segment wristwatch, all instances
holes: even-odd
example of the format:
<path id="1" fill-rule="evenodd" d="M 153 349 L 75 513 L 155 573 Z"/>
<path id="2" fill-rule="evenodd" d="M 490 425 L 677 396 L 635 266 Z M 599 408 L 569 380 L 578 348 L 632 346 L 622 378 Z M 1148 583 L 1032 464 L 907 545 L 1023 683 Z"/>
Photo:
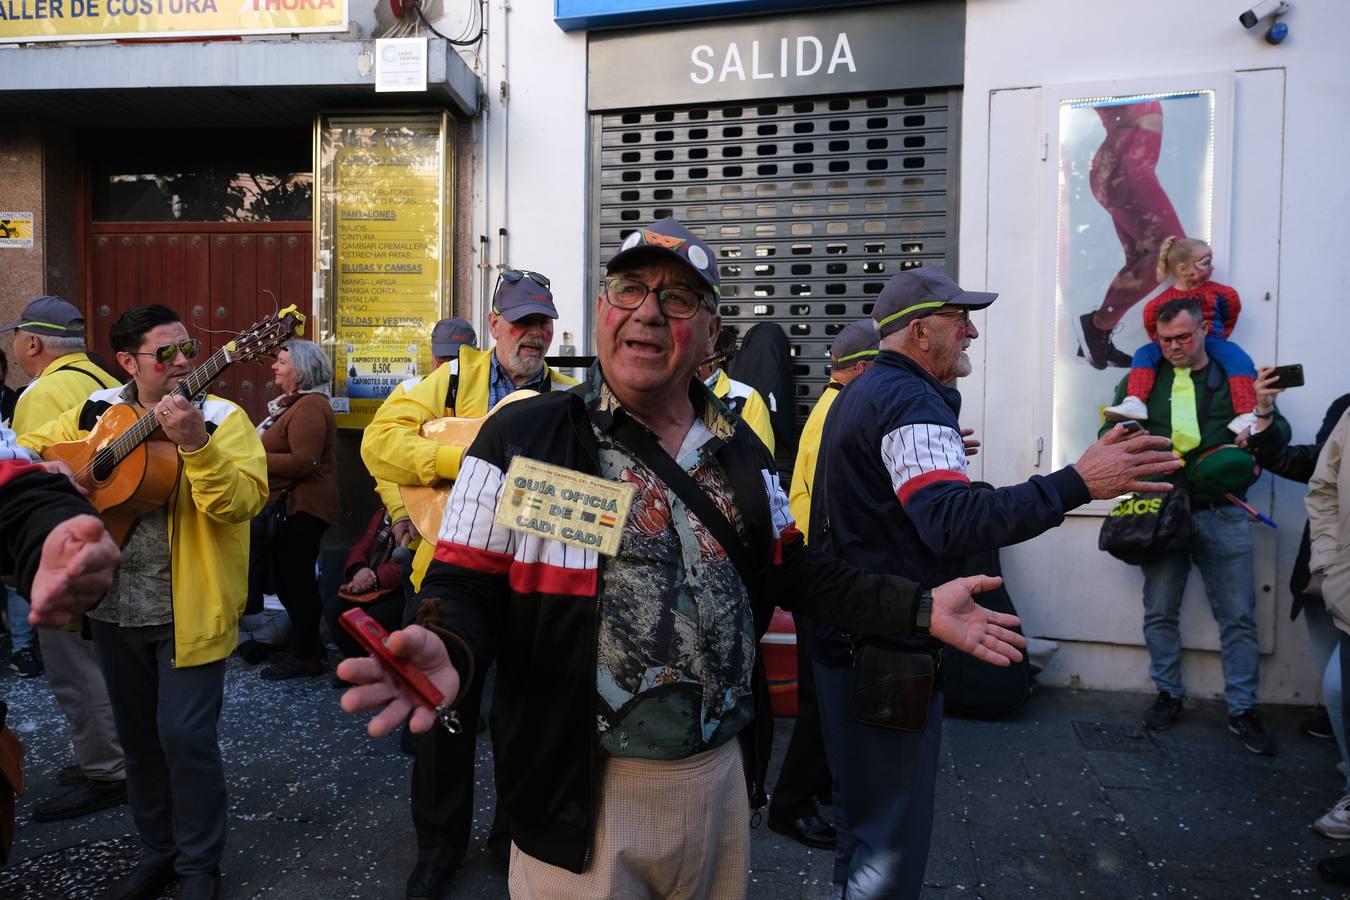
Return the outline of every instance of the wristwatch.
<path id="1" fill-rule="evenodd" d="M 929 628 L 933 605 L 933 598 L 931 590 L 925 589 L 920 592 L 918 599 L 918 605 L 915 620 L 915 628 L 920 629 L 926 632 Z"/>

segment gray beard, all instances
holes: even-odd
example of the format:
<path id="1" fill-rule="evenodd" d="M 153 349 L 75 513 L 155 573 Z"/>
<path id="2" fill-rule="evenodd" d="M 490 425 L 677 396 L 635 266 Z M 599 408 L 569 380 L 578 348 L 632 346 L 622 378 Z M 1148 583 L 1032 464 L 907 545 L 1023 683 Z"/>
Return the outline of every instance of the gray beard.
<path id="1" fill-rule="evenodd" d="M 966 352 L 961 352 L 954 368 L 955 368 L 956 378 L 967 377 L 973 372 L 971 360 Z"/>
<path id="2" fill-rule="evenodd" d="M 542 355 L 537 357 L 529 357 L 521 356 L 518 348 L 509 355 L 510 370 L 513 375 L 527 381 L 537 377 L 542 370 L 544 363 Z"/>

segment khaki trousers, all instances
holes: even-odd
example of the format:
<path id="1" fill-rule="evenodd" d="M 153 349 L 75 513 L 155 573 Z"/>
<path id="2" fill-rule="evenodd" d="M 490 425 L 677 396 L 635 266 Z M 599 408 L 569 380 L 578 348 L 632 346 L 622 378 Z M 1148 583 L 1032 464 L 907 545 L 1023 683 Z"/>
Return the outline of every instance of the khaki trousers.
<path id="1" fill-rule="evenodd" d="M 734 739 L 717 749 L 682 760 L 668 761 L 616 758 L 604 761 L 602 793 L 591 860 L 588 870 L 580 875 L 535 859 L 512 845 L 509 880 L 510 896 L 516 900 L 578 900 L 661 898 L 740 900 L 747 891 L 749 859 L 749 805 L 738 741 Z"/>
<path id="2" fill-rule="evenodd" d="M 50 687 L 71 726 L 76 761 L 85 776 L 93 781 L 116 781 L 125 778 L 123 751 L 117 735 L 107 688 L 92 642 L 83 639 L 79 633 L 41 627 L 37 630 Z"/>

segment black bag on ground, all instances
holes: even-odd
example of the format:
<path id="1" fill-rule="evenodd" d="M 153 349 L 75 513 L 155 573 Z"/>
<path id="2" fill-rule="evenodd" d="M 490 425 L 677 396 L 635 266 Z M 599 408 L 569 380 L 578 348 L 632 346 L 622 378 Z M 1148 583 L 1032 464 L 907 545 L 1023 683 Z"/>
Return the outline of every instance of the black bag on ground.
<path id="1" fill-rule="evenodd" d="M 776 461 L 780 470 L 790 473 L 796 450 L 796 439 L 793 392 L 792 363 L 788 337 L 780 326 L 770 321 L 754 325 L 742 338 L 739 348 L 727 365 L 728 376 L 756 388 L 769 408 L 770 417 L 776 448 Z"/>
<path id="2" fill-rule="evenodd" d="M 943 686 L 945 711 L 953 715 L 974 718 L 993 718 L 1009 714 L 1021 708 L 1031 696 L 1034 686 L 1034 677 L 1029 657 L 1005 667 L 995 666 L 945 646 L 942 653 L 941 677 Z M 966 574 L 982 574 L 1001 577 L 1002 573 L 998 552 L 997 548 L 967 556 Z M 1005 586 L 976 595 L 975 601 L 991 611 L 1016 615 L 1017 611 Z M 979 489 L 993 489 L 991 485 L 977 481 L 973 486 Z M 1021 627 L 1012 630 L 1023 634 Z"/>
<path id="3" fill-rule="evenodd" d="M 1193 530 L 1188 489 L 1184 483 L 1178 483 L 1166 494 L 1148 496 L 1135 494 L 1119 502 L 1104 519 L 1099 536 L 1099 549 L 1131 565 L 1139 565 L 1185 547 L 1193 536 Z"/>

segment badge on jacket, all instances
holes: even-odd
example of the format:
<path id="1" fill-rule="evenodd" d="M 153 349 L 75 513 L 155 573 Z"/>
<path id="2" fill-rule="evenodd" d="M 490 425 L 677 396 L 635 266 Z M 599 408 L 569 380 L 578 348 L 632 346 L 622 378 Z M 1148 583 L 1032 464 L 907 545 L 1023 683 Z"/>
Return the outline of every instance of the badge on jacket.
<path id="1" fill-rule="evenodd" d="M 634 485 L 616 482 L 516 455 L 507 470 L 503 494 L 496 511 L 495 523 L 521 533 L 558 541 L 598 552 L 611 557 L 617 554 L 635 491 Z"/>

